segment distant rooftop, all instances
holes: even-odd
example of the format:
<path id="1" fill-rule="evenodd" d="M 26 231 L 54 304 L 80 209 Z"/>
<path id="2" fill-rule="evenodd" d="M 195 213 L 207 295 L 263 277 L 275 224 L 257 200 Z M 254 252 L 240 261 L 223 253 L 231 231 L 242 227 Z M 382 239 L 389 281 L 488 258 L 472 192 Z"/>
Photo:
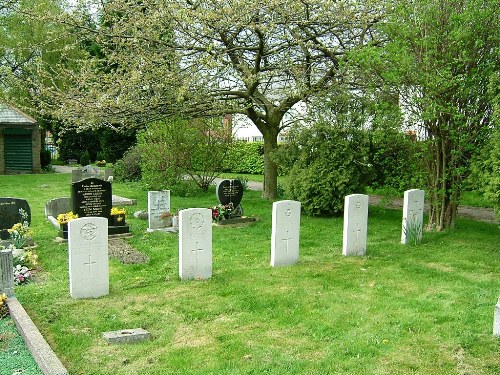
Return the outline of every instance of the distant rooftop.
<path id="1" fill-rule="evenodd" d="M 0 103 L 0 124 L 36 124 L 36 121 L 34 119 L 20 111 L 3 103 Z"/>

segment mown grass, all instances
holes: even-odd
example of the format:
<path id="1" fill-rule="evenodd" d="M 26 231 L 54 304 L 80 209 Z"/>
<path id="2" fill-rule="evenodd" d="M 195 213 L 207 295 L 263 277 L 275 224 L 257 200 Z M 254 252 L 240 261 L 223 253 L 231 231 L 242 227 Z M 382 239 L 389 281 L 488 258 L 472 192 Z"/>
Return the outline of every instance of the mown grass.
<path id="1" fill-rule="evenodd" d="M 148 223 L 127 216 L 133 236 L 128 242 L 151 258 L 147 265 L 124 265 L 114 258 L 110 263 L 110 295 L 99 299 L 75 300 L 69 297 L 67 245 L 55 243 L 56 230 L 43 217 L 44 203 L 51 198 L 69 195 L 70 175 L 1 176 L 0 195 L 27 198 L 32 208 L 35 238 L 42 268 L 35 283 L 16 289 L 17 296 L 72 374 L 454 374 L 500 374 L 500 341 L 492 336 L 493 310 L 500 292 L 498 226 L 459 219 L 456 230 L 438 233 L 425 233 L 419 246 L 400 245 L 401 211 L 370 206 L 367 257 L 342 257 L 342 218 L 301 218 L 300 262 L 292 267 L 270 268 L 271 202 L 261 200 L 259 192 L 246 191 L 243 201 L 246 214 L 258 217 L 259 221 L 246 228 L 213 227 L 213 278 L 209 280 L 181 282 L 178 277 L 178 238 L 176 234 L 144 233 Z M 147 329 L 153 336 L 152 341 L 125 345 L 109 345 L 102 338 L 102 332 L 137 327 Z M 136 184 L 113 183 L 113 193 L 139 200 L 136 209 L 147 209 L 147 193 Z M 209 193 L 189 198 L 172 197 L 172 208 L 205 207 L 215 204 L 216 199 L 213 188 Z"/>

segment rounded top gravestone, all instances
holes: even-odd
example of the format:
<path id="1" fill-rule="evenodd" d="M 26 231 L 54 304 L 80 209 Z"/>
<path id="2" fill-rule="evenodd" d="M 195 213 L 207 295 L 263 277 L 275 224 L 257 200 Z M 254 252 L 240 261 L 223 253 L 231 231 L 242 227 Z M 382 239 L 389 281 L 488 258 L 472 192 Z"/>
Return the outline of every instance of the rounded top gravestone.
<path id="1" fill-rule="evenodd" d="M 243 186 L 240 180 L 235 179 L 231 180 L 226 179 L 219 182 L 216 187 L 216 194 L 219 202 L 224 205 L 232 203 L 235 208 L 240 205 L 243 195 Z"/>
<path id="2" fill-rule="evenodd" d="M 22 218 L 20 212 L 20 208 L 26 212 L 28 224 L 31 224 L 31 211 L 30 207 L 28 203 L 25 199 L 18 198 L 4 197 L 6 198 L 0 197 L 0 239 L 6 239 L 10 236 L 7 230 L 11 228 L 14 224 L 22 222 Z"/>

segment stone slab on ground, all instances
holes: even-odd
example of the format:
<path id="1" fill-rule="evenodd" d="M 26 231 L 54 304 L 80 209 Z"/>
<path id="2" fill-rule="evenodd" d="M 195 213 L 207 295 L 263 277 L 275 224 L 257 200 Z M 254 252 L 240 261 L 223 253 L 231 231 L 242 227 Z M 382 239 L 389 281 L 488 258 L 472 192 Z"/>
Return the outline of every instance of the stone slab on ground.
<path id="1" fill-rule="evenodd" d="M 103 338 L 109 343 L 121 343 L 138 342 L 148 340 L 150 337 L 150 333 L 142 328 L 137 328 L 133 329 L 128 329 L 116 331 L 103 332 Z"/>
<path id="2" fill-rule="evenodd" d="M 38 329 L 17 299 L 15 298 L 9 298 L 7 301 L 11 318 L 15 323 L 19 333 L 23 338 L 29 350 L 42 372 L 46 375 L 67 375 L 68 371 L 67 370 L 40 333 Z"/>

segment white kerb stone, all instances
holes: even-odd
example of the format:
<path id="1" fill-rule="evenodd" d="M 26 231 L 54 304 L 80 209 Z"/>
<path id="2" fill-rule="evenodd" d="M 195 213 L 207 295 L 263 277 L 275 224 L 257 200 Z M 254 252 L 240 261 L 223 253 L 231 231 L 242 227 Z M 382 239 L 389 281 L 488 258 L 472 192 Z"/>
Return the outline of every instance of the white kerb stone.
<path id="1" fill-rule="evenodd" d="M 107 218 L 99 217 L 87 217 L 69 221 L 68 226 L 69 275 L 70 291 L 71 298 L 95 298 L 107 295 L 109 294 L 109 276 L 108 253 L 108 222 Z"/>
<path id="2" fill-rule="evenodd" d="M 401 244 L 407 244 L 410 242 L 420 242 L 422 235 L 425 191 L 419 189 L 405 190 L 404 197 L 403 214 L 402 225 Z"/>
<path id="3" fill-rule="evenodd" d="M 272 267 L 293 265 L 299 260 L 300 225 L 301 203 L 297 201 L 289 200 L 284 200 L 273 203 L 272 220 L 271 253 L 271 261 L 270 263 Z"/>
<path id="4" fill-rule="evenodd" d="M 179 275 L 182 280 L 195 279 L 206 279 L 212 277 L 212 214 L 210 209 L 198 208 L 191 208 L 179 212 Z"/>
<path id="5" fill-rule="evenodd" d="M 170 212 L 170 190 L 165 190 L 163 191 L 148 191 L 148 223 L 149 229 L 158 229 L 165 228 L 166 226 L 165 222 L 161 219 L 161 215 Z"/>
<path id="6" fill-rule="evenodd" d="M 494 315 L 493 334 L 495 336 L 500 337 L 500 297 L 495 307 Z"/>
<path id="7" fill-rule="evenodd" d="M 345 256 L 363 256 L 366 254 L 367 236 L 368 206 L 368 195 L 360 194 L 352 194 L 345 197 L 344 212 L 343 237 L 343 247 L 342 254 Z"/>

